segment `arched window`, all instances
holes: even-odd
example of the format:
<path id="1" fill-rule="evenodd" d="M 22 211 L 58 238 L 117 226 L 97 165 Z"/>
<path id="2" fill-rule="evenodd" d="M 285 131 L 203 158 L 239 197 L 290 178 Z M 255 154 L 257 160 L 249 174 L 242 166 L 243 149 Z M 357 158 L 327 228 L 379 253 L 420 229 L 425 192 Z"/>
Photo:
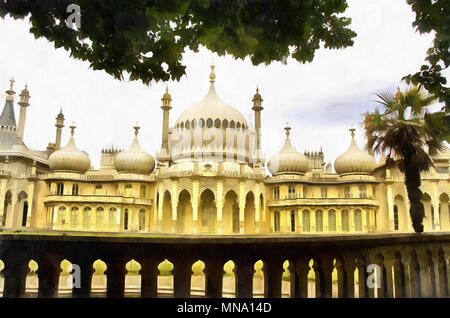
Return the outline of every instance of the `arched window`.
<path id="1" fill-rule="evenodd" d="M 230 128 L 233 128 L 234 130 L 235 126 L 235 122 L 232 120 L 230 123 Z"/>
<path id="2" fill-rule="evenodd" d="M 350 188 L 349 186 L 345 186 L 344 189 L 344 196 L 345 198 L 349 198 L 351 197 Z"/>
<path id="3" fill-rule="evenodd" d="M 323 214 L 322 210 L 316 210 L 315 214 L 316 218 L 316 232 L 323 232 Z"/>
<path id="4" fill-rule="evenodd" d="M 216 119 L 214 122 L 215 129 L 216 128 L 220 128 L 221 121 L 219 120 L 221 119 Z"/>
<path id="5" fill-rule="evenodd" d="M 182 129 L 184 129 L 184 122 L 181 122 L 180 127 Z"/>
<path id="6" fill-rule="evenodd" d="M 78 207 L 72 207 L 71 211 L 70 220 L 70 227 L 73 228 L 77 228 L 78 224 L 78 211 L 79 211 Z"/>
<path id="7" fill-rule="evenodd" d="M 321 198 L 327 198 L 327 189 L 326 187 L 322 187 L 321 190 Z"/>
<path id="8" fill-rule="evenodd" d="M 28 206 L 28 202 L 26 200 L 23 205 L 23 210 L 22 223 L 22 227 L 26 227 L 27 223 Z"/>
<path id="9" fill-rule="evenodd" d="M 222 127 L 226 129 L 227 127 L 228 129 L 228 122 L 225 118 L 222 123 Z"/>
<path id="10" fill-rule="evenodd" d="M 66 223 L 65 214 L 66 208 L 62 206 L 58 209 L 57 221 L 57 225 L 61 227 L 63 227 Z"/>
<path id="11" fill-rule="evenodd" d="M 139 230 L 141 231 L 145 230 L 146 217 L 146 213 L 145 209 L 140 209 L 139 214 Z"/>
<path id="12" fill-rule="evenodd" d="M 72 189 L 72 195 L 78 195 L 78 192 L 79 188 L 78 184 L 73 184 Z"/>
<path id="13" fill-rule="evenodd" d="M 192 121 L 192 127 L 193 129 L 197 128 L 197 121 L 198 120 L 194 119 Z"/>
<path id="14" fill-rule="evenodd" d="M 104 228 L 104 211 L 103 207 L 98 207 L 96 211 L 96 229 L 99 230 Z"/>
<path id="15" fill-rule="evenodd" d="M 295 186 L 292 185 L 288 187 L 288 198 L 291 199 L 295 199 Z"/>
<path id="16" fill-rule="evenodd" d="M 140 196 L 141 198 L 145 198 L 146 194 L 146 187 L 145 185 L 141 185 L 140 188 Z"/>
<path id="17" fill-rule="evenodd" d="M 186 129 L 190 129 L 190 121 L 186 121 L 185 123 L 185 127 Z"/>
<path id="18" fill-rule="evenodd" d="M 125 209 L 124 214 L 124 230 L 128 230 L 128 220 L 129 214 L 128 209 Z"/>
<path id="19" fill-rule="evenodd" d="M 336 230 L 336 214 L 335 210 L 329 210 L 328 213 L 328 228 L 330 232 L 335 232 Z"/>
<path id="20" fill-rule="evenodd" d="M 348 210 L 342 210 L 341 214 L 341 218 L 342 230 L 344 232 L 348 232 L 349 230 L 349 217 Z"/>
<path id="21" fill-rule="evenodd" d="M 57 194 L 59 195 L 63 195 L 64 193 L 64 184 L 62 183 L 57 183 Z"/>
<path id="22" fill-rule="evenodd" d="M 8 212 L 8 207 L 11 203 L 12 199 L 12 195 L 10 191 L 8 190 L 5 195 L 3 211 L 2 227 L 6 225 L 7 216 Z"/>
<path id="23" fill-rule="evenodd" d="M 302 220 L 303 232 L 309 232 L 310 230 L 310 214 L 309 210 L 303 210 L 302 215 Z"/>
<path id="24" fill-rule="evenodd" d="M 277 186 L 275 187 L 274 188 L 274 200 L 279 200 L 279 196 L 280 192 L 279 191 L 279 187 Z"/>
<path id="25" fill-rule="evenodd" d="M 242 128 L 241 127 L 241 123 L 239 122 L 237 122 L 236 127 L 238 129 Z"/>
<path id="26" fill-rule="evenodd" d="M 295 211 L 293 210 L 292 209 L 290 217 L 291 219 L 291 232 L 295 232 L 296 228 L 295 217 Z"/>
<path id="27" fill-rule="evenodd" d="M 354 217 L 355 227 L 355 231 L 357 231 L 359 232 L 363 230 L 362 227 L 362 214 L 361 210 L 358 209 L 354 211 Z"/>
<path id="28" fill-rule="evenodd" d="M 202 117 L 199 121 L 199 127 L 202 128 L 205 126 L 205 121 Z"/>
<path id="29" fill-rule="evenodd" d="M 274 232 L 279 232 L 280 230 L 280 213 L 279 211 L 275 211 L 274 214 Z"/>
<path id="30" fill-rule="evenodd" d="M 362 198 L 367 198 L 366 190 L 366 186 L 364 185 L 360 186 L 359 187 L 359 197 Z"/>
<path id="31" fill-rule="evenodd" d="M 213 126 L 213 120 L 210 118 L 208 118 L 206 122 L 207 127 L 210 128 Z"/>
<path id="32" fill-rule="evenodd" d="M 394 230 L 399 230 L 399 222 L 398 209 L 397 205 L 394 205 Z"/>
<path id="33" fill-rule="evenodd" d="M 90 229 L 91 227 L 91 208 L 89 207 L 85 207 L 83 211 L 83 228 L 86 229 Z"/>
<path id="34" fill-rule="evenodd" d="M 117 220 L 117 210 L 115 207 L 111 207 L 109 210 L 108 227 L 109 230 L 116 230 Z"/>

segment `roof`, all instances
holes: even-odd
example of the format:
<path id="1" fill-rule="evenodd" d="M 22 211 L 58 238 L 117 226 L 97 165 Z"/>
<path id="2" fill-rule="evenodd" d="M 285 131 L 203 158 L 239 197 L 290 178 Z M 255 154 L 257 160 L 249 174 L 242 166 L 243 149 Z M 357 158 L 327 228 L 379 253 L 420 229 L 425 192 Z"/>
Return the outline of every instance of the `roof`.
<path id="1" fill-rule="evenodd" d="M 16 122 L 14 112 L 13 101 L 7 100 L 6 99 L 5 105 L 2 112 L 0 116 L 0 125 L 16 127 Z"/>

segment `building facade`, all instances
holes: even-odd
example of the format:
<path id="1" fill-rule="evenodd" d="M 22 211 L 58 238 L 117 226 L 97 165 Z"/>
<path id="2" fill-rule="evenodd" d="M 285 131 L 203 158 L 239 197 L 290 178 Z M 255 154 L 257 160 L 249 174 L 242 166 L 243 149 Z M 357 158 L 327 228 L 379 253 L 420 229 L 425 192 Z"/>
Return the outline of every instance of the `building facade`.
<path id="1" fill-rule="evenodd" d="M 303 235 L 387 232 L 412 232 L 408 199 L 398 161 L 388 168 L 383 157 L 377 163 L 372 154 L 364 152 L 355 142 L 353 128 L 349 137 L 350 147 L 334 161 L 334 173 L 331 165 L 324 162 L 324 152 L 298 152 L 291 144 L 290 127 L 286 127 L 284 144 L 280 151 L 266 160 L 261 149 L 261 126 L 262 98 L 258 91 L 253 97 L 254 127 L 249 125 L 243 115 L 235 108 L 224 103 L 215 92 L 215 73 L 212 65 L 209 91 L 203 100 L 187 108 L 170 127 L 171 95 L 166 91 L 162 98 L 162 145 L 155 157 L 143 151 L 139 143 L 139 126 L 133 127 L 135 136 L 128 150 L 102 149 L 99 169 L 92 168 L 88 154 L 78 149 L 75 142 L 75 126 L 70 126 L 71 137 L 66 147 L 61 147 L 61 137 L 65 119 L 62 112 L 56 116 L 56 139 L 43 151 L 30 150 L 23 141 L 30 94 L 26 86 L 19 96 L 20 113 L 18 124 L 14 113 L 15 94 L 12 80 L 0 118 L 0 227 L 6 230 L 37 231 L 68 231 L 94 233 L 128 233 L 132 234 L 163 233 L 241 235 L 281 233 Z M 450 153 L 448 149 L 433 158 L 434 166 L 429 172 L 422 174 L 422 189 L 426 215 L 424 221 L 425 231 L 450 231 L 449 197 L 450 193 L 449 170 Z"/>

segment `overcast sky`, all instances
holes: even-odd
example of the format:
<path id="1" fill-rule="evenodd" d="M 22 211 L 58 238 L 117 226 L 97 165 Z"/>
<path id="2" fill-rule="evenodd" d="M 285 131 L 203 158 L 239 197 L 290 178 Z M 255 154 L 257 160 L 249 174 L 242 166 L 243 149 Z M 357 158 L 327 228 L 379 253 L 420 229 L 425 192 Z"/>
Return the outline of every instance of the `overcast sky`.
<path id="1" fill-rule="evenodd" d="M 216 68 L 216 90 L 221 99 L 241 111 L 249 122 L 253 124 L 252 99 L 258 84 L 263 100 L 262 125 L 262 140 L 263 150 L 268 157 L 278 151 L 283 146 L 284 134 L 283 128 L 288 121 L 292 129 L 290 139 L 298 151 L 318 151 L 322 145 L 326 161 L 331 162 L 348 148 L 350 141 L 349 128 L 353 125 L 358 129 L 356 138 L 359 145 L 363 147 L 362 115 L 366 110 L 375 108 L 375 93 L 383 89 L 396 90 L 402 77 L 419 69 L 432 42 L 432 35 L 418 35 L 411 26 L 415 16 L 406 1 L 378 0 L 348 0 L 349 8 L 345 14 L 353 19 L 351 28 L 358 33 L 353 46 L 342 50 L 319 49 L 312 64 L 301 64 L 290 58 L 287 64 L 273 63 L 269 66 L 253 66 L 249 60 L 234 60 L 231 56 L 220 57 L 203 48 L 199 53 L 187 52 L 183 58 L 187 74 L 178 82 L 168 82 L 173 108 L 170 114 L 170 124 L 174 124 L 179 114 L 188 106 L 202 99 L 208 91 L 209 83 L 210 62 L 213 55 Z M 93 165 L 98 168 L 101 149 L 111 145 L 126 149 L 132 141 L 134 124 L 138 121 L 141 127 L 140 142 L 142 148 L 153 155 L 160 148 L 162 119 L 161 100 L 166 83 L 153 84 L 149 87 L 139 82 L 117 81 L 103 71 L 95 71 L 89 68 L 89 63 L 72 59 L 64 49 L 55 50 L 53 44 L 44 39 L 37 40 L 30 34 L 28 21 L 7 18 L 0 21 L 0 36 L 2 43 L 0 54 L 0 86 L 2 107 L 11 75 L 16 79 L 15 90 L 18 94 L 27 82 L 31 97 L 27 115 L 24 139 L 29 148 L 42 150 L 55 139 L 55 118 L 61 107 L 66 118 L 66 126 L 63 133 L 62 146 L 66 145 L 70 134 L 68 126 L 74 121 L 77 127 L 75 140 L 78 147 L 89 154 Z M 16 103 L 16 120 L 18 120 L 18 107 Z"/>

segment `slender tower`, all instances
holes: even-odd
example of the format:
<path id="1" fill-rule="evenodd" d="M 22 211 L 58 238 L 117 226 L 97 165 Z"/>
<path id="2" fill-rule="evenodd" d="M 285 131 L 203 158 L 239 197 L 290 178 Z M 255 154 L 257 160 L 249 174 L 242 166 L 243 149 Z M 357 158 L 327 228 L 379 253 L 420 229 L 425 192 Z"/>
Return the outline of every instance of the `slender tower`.
<path id="1" fill-rule="evenodd" d="M 253 105 L 252 110 L 254 111 L 255 115 L 255 121 L 256 139 L 256 143 L 257 163 L 260 163 L 262 158 L 261 157 L 261 111 L 263 110 L 262 103 L 263 99 L 259 93 L 259 90 L 257 86 L 256 91 L 256 92 L 252 100 L 253 101 Z"/>
<path id="2" fill-rule="evenodd" d="M 168 143 L 169 127 L 169 111 L 172 109 L 171 104 L 171 100 L 172 102 L 171 96 L 168 91 L 168 89 L 166 86 L 166 91 L 162 98 L 162 104 L 161 108 L 163 112 L 162 138 L 161 149 L 158 155 L 157 159 L 162 162 L 165 161 L 170 161 L 169 147 Z"/>
<path id="3" fill-rule="evenodd" d="M 18 103 L 20 105 L 20 109 L 19 122 L 17 130 L 17 138 L 19 139 L 23 139 L 24 135 L 24 131 L 26 118 L 26 111 L 28 106 L 30 106 L 29 101 L 30 95 L 26 84 L 25 87 L 19 95 L 20 99 Z"/>
<path id="4" fill-rule="evenodd" d="M 65 119 L 61 109 L 59 114 L 57 115 L 56 120 L 56 125 L 55 123 L 56 130 L 55 149 L 55 150 L 59 150 L 60 148 L 61 143 L 62 129 L 64 126 L 64 121 Z"/>

